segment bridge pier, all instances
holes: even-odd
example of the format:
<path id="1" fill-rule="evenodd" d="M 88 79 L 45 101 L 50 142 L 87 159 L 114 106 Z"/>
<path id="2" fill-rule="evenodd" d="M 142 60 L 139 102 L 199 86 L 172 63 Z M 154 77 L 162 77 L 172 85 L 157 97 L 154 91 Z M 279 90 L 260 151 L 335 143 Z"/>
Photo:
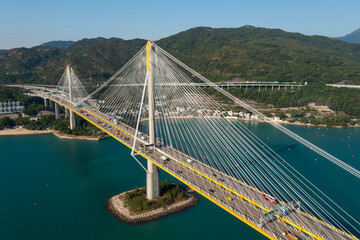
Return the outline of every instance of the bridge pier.
<path id="1" fill-rule="evenodd" d="M 148 159 L 147 164 L 146 183 L 147 195 L 147 199 L 149 199 L 150 200 L 160 196 L 160 191 L 159 172 L 159 168 L 154 164 L 150 161 Z"/>
<path id="2" fill-rule="evenodd" d="M 70 129 L 72 130 L 76 127 L 76 123 L 75 114 L 74 112 L 69 110 L 70 112 Z"/>
<path id="3" fill-rule="evenodd" d="M 49 104 L 50 108 L 54 109 L 54 102 L 49 99 Z"/>
<path id="4" fill-rule="evenodd" d="M 58 120 L 59 118 L 59 104 L 55 102 L 54 101 L 54 105 L 55 119 Z"/>
<path id="5" fill-rule="evenodd" d="M 49 100 L 46 98 L 44 98 L 44 106 L 47 107 L 49 106 L 48 103 Z"/>

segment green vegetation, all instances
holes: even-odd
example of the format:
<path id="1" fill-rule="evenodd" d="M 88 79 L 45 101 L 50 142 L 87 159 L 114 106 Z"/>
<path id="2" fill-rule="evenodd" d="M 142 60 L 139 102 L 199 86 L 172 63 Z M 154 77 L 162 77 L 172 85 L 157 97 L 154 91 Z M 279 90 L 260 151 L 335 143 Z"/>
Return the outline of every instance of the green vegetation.
<path id="1" fill-rule="evenodd" d="M 299 119 L 301 123 L 309 123 L 313 125 L 322 125 L 330 127 L 331 126 L 340 126 L 344 127 L 356 124 L 350 118 L 346 117 L 331 117 L 327 116 L 319 118 L 317 118 L 313 116 L 309 117 L 302 117 Z"/>
<path id="2" fill-rule="evenodd" d="M 67 48 L 69 47 L 75 43 L 74 41 L 51 41 L 44 43 L 39 46 L 44 46 L 60 48 Z"/>
<path id="3" fill-rule="evenodd" d="M 9 118 L 10 117 L 3 117 L 5 118 L 1 118 L 0 121 L 0 129 L 9 128 L 11 128 L 15 126 L 15 122 L 14 120 Z"/>
<path id="4" fill-rule="evenodd" d="M 76 125 L 75 129 L 71 130 L 69 127 L 69 118 L 59 119 L 61 120 L 55 121 L 53 122 L 52 127 L 53 129 L 58 130 L 64 133 L 69 135 L 82 136 L 99 136 L 106 135 L 106 133 L 105 133 L 87 121 L 82 118 L 78 117 L 76 119 Z"/>
<path id="5" fill-rule="evenodd" d="M 161 182 L 160 185 L 161 196 L 159 198 L 152 200 L 146 200 L 146 186 L 127 193 L 125 194 L 124 199 L 126 205 L 130 211 L 135 212 L 139 212 L 143 211 L 156 209 L 161 207 L 165 207 L 170 204 L 187 199 L 188 196 L 183 188 L 178 185 L 171 183 L 166 180 L 165 182 Z"/>
<path id="6" fill-rule="evenodd" d="M 7 102 L 18 101 L 22 104 L 21 105 L 25 106 L 23 113 L 31 116 L 35 116 L 37 114 L 42 110 L 50 110 L 49 108 L 45 108 L 43 98 L 31 97 L 25 94 L 26 90 L 21 88 L 11 87 L 0 87 L 0 102 Z"/>
<path id="7" fill-rule="evenodd" d="M 27 83 L 50 84 L 57 84 L 67 64 L 70 64 L 80 79 L 90 84 L 108 79 L 119 69 L 146 44 L 145 40 L 136 39 L 127 41 L 120 39 L 113 38 L 109 39 L 99 38 L 94 39 L 84 39 L 66 48 L 62 49 L 50 46 L 39 46 L 31 48 L 22 48 L 12 49 L 0 54 L 0 75 L 1 83 Z"/>
<path id="8" fill-rule="evenodd" d="M 249 26 L 238 28 L 221 28 L 217 29 L 201 27 L 191 29 L 160 40 L 156 43 L 183 62 L 208 78 L 213 81 L 235 80 L 292 82 L 325 83 L 334 83 L 344 80 L 350 80 L 354 83 L 360 83 L 359 75 L 360 71 L 360 45 L 354 44 L 319 36 L 307 36 L 296 33 L 291 33 L 276 29 L 257 28 Z"/>
<path id="9" fill-rule="evenodd" d="M 156 42 L 160 46 L 191 67 L 213 81 L 219 81 L 236 79 L 240 80 L 273 81 L 285 81 L 333 83 L 345 80 L 359 83 L 360 64 L 360 45 L 319 36 L 307 36 L 296 33 L 291 33 L 276 29 L 257 28 L 249 26 L 238 28 L 222 28 L 216 29 L 204 27 L 197 27 L 162 39 Z M 12 49 L 0 54 L 0 78 L 5 83 L 41 83 L 56 84 L 67 64 L 71 64 L 81 80 L 90 83 L 106 80 L 125 64 L 138 50 L 146 44 L 146 40 L 136 39 L 127 41 L 116 38 L 107 39 L 101 38 L 94 39 L 84 39 L 67 48 L 63 49 L 47 46 L 40 46 L 27 49 L 27 48 Z"/>
<path id="10" fill-rule="evenodd" d="M 284 107 L 298 107 L 305 106 L 309 103 L 314 102 L 318 105 L 327 105 L 331 109 L 335 111 L 342 111 L 346 114 L 353 116 L 360 117 L 360 91 L 357 89 L 335 88 L 322 85 L 312 85 L 308 86 L 304 86 L 299 89 L 293 89 L 281 90 L 273 89 L 261 90 L 248 88 L 247 90 L 244 88 L 230 88 L 229 92 L 241 99 L 255 100 L 259 103 L 270 104 L 277 108 Z M 214 89 L 208 88 L 204 88 L 205 91 L 216 98 L 218 100 L 230 104 L 232 103 L 220 93 Z"/>
<path id="11" fill-rule="evenodd" d="M 237 89 L 233 88 L 229 91 L 239 98 L 253 100 L 265 104 L 270 104 L 276 107 L 293 107 L 304 106 L 313 101 L 318 105 L 327 105 L 333 110 L 338 112 L 342 111 L 349 116 L 360 117 L 360 94 L 358 89 L 341 89 L 326 87 L 324 83 L 335 83 L 345 80 L 349 83 L 360 84 L 360 45 L 319 36 L 307 36 L 296 33 L 291 33 L 276 29 L 269 29 L 246 26 L 240 28 L 222 28 L 216 29 L 204 27 L 198 27 L 167 37 L 156 42 L 161 47 L 192 68 L 213 81 L 269 81 L 290 82 L 295 81 L 300 83 L 309 82 L 308 86 L 298 89 L 282 91 L 264 91 Z M 136 39 L 127 41 L 115 38 L 108 39 L 98 38 L 94 39 L 84 39 L 65 49 L 43 46 L 31 48 L 12 49 L 0 54 L 0 79 L 5 83 L 39 83 L 56 84 L 64 70 L 66 64 L 71 64 L 81 80 L 89 85 L 106 80 L 119 69 L 139 50 L 145 45 L 146 41 L 141 39 Z M 43 108 L 43 104 L 32 104 L 25 101 L 26 113 L 33 115 Z M 227 101 L 224 97 L 205 89 L 220 100 Z M 0 102 L 3 95 L 0 91 Z"/>

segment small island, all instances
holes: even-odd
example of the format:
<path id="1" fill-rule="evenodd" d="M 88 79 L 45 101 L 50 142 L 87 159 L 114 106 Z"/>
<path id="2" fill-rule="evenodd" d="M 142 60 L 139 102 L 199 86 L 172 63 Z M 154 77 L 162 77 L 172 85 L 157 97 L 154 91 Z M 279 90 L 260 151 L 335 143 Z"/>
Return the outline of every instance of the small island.
<path id="1" fill-rule="evenodd" d="M 175 183 L 171 183 L 166 180 L 166 181 L 160 183 L 160 197 L 153 200 L 146 199 L 146 187 L 138 188 L 113 196 L 106 202 L 106 206 L 113 216 L 125 223 L 131 224 L 135 224 L 152 221 L 183 210 L 192 206 L 196 205 L 198 201 L 192 190 L 189 188 L 184 189 L 183 187 Z"/>

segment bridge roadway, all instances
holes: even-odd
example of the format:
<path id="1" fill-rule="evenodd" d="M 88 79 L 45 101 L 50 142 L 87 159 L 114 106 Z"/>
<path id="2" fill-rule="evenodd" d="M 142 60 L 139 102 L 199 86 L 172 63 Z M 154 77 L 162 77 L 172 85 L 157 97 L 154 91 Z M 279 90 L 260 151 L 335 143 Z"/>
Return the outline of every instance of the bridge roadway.
<path id="1" fill-rule="evenodd" d="M 285 88 L 283 89 L 290 88 L 299 88 L 304 85 L 296 83 L 288 82 L 215 82 L 216 85 L 222 88 L 236 87 L 243 88 L 265 88 L 278 89 Z M 20 87 L 28 89 L 42 89 L 46 88 L 48 89 L 52 89 L 56 87 L 56 85 L 47 85 L 29 84 L 23 85 L 25 84 L 9 84 L 4 86 L 13 87 Z M 182 86 L 205 87 L 212 87 L 206 83 L 165 83 L 160 86 L 167 87 Z M 111 86 L 135 87 L 143 87 L 143 83 L 132 83 L 130 84 L 115 84 Z M 94 87 L 93 85 L 85 86 L 86 87 Z"/>
<path id="2" fill-rule="evenodd" d="M 273 219 L 269 219 L 262 225 L 260 223 L 265 213 L 279 207 L 272 205 L 263 199 L 262 192 L 244 183 L 214 169 L 168 146 L 163 146 L 158 142 L 153 150 L 146 146 L 147 142 L 141 139 L 137 139 L 135 150 L 138 154 L 149 160 L 168 173 L 181 181 L 205 197 L 252 227 L 264 235 L 271 239 L 287 239 L 281 234 L 292 225 L 292 234 L 297 236 L 300 239 L 358 239 L 298 210 L 293 209 L 287 216 L 282 216 L 279 212 Z M 83 113 L 71 103 L 59 95 L 46 96 L 46 97 L 73 111 L 80 116 L 107 133 L 122 143 L 131 148 L 134 140 L 135 129 L 119 122 L 115 123 L 106 119 L 107 116 L 100 112 L 90 106 L 84 105 L 82 109 Z M 160 160 L 163 155 L 169 156 L 169 161 Z M 187 159 L 192 159 L 192 163 L 188 163 Z M 39 92 L 34 95 L 40 96 Z M 231 196 L 232 200 L 227 199 Z"/>

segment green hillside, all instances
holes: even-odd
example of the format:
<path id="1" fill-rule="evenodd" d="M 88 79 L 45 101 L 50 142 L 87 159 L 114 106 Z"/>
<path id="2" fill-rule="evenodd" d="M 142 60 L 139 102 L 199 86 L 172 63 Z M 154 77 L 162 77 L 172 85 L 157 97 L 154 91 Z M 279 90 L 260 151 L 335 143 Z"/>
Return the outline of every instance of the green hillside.
<path id="1" fill-rule="evenodd" d="M 354 44 L 319 36 L 307 36 L 296 33 L 291 33 L 276 29 L 257 28 L 250 26 L 246 26 L 239 28 L 222 28 L 216 29 L 204 27 L 193 28 L 155 42 L 161 47 L 212 81 L 285 81 L 308 82 L 308 86 L 301 89 L 289 90 L 280 94 L 272 93 L 245 92 L 238 90 L 231 90 L 237 97 L 255 100 L 261 103 L 271 104 L 277 107 L 290 106 L 302 106 L 311 101 L 321 104 L 329 105 L 333 110 L 339 111 L 343 110 L 347 115 L 360 116 L 359 94 L 356 90 L 344 89 L 340 90 L 326 87 L 324 83 L 335 83 L 345 80 L 349 83 L 360 84 L 360 44 Z M 70 64 L 83 82 L 94 83 L 107 80 L 146 44 L 146 40 L 138 39 L 130 40 L 97 38 L 95 39 L 84 39 L 64 49 L 46 46 L 12 49 L 0 54 L 0 83 L 37 83 L 56 84 L 64 70 L 66 65 Z"/>
<path id="2" fill-rule="evenodd" d="M 342 40 L 346 42 L 353 43 L 360 43 L 360 28 L 356 30 L 351 33 L 346 35 L 346 36 L 335 38 L 341 40 Z"/>
<path id="3" fill-rule="evenodd" d="M 44 43 L 39 46 L 44 46 L 62 48 L 67 48 L 69 47 L 75 43 L 77 42 L 74 41 L 51 41 Z"/>
<path id="4" fill-rule="evenodd" d="M 347 43 L 325 37 L 315 36 L 307 36 L 295 33 L 290 33 L 275 29 L 256 28 L 251 26 L 247 26 L 239 28 L 228 28 L 216 29 L 201 27 L 191 29 L 163 39 L 156 43 L 194 69 L 198 71 L 214 81 L 230 80 L 236 78 L 240 80 L 275 81 L 320 82 L 334 83 L 345 79 L 360 83 L 360 45 Z"/>
<path id="5" fill-rule="evenodd" d="M 81 80 L 85 82 L 102 81 L 106 80 L 130 59 L 142 47 L 146 44 L 146 41 L 137 39 L 127 41 L 120 39 L 110 38 L 112 39 L 97 38 L 95 39 L 84 39 L 65 49 L 61 49 L 54 47 L 41 46 L 30 48 L 22 48 L 12 49 L 0 55 L 0 83 L 39 83 L 56 84 L 61 76 L 67 64 L 72 66 Z"/>
<path id="6" fill-rule="evenodd" d="M 204 27 L 194 28 L 160 40 L 155 42 L 160 46 L 187 64 L 213 81 L 236 80 L 319 82 L 333 83 L 345 80 L 350 80 L 355 83 L 360 83 L 360 45 L 318 36 L 307 36 L 295 33 L 290 33 L 275 29 L 256 28 L 249 26 L 238 28 L 222 28 L 216 29 Z M 126 41 L 118 38 L 105 39 L 100 37 L 95 39 L 84 39 L 65 49 L 43 46 L 28 49 L 24 48 L 12 49 L 0 55 L 0 81 L 8 83 L 22 82 L 33 83 L 56 83 L 66 65 L 70 63 L 83 81 L 104 81 L 114 73 L 140 49 L 147 41 L 139 39 Z"/>

